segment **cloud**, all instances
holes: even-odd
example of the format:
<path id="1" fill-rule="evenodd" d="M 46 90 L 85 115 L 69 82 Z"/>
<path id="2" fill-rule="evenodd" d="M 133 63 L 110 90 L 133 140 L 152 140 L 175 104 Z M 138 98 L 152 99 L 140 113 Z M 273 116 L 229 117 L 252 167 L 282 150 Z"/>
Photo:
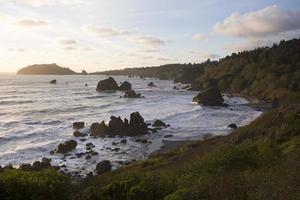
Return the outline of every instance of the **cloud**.
<path id="1" fill-rule="evenodd" d="M 15 23 L 19 26 L 30 27 L 39 27 L 48 25 L 48 23 L 46 21 L 34 19 L 23 19 L 18 21 Z"/>
<path id="2" fill-rule="evenodd" d="M 136 37 L 132 37 L 128 38 L 128 40 L 134 43 L 148 47 L 152 47 L 152 48 L 161 46 L 165 44 L 166 43 L 165 41 L 158 38 L 152 37 L 138 36 L 134 36 Z"/>
<path id="3" fill-rule="evenodd" d="M 10 48 L 8 49 L 7 50 L 7 51 L 12 52 L 23 52 L 26 50 L 21 48 L 20 49 L 16 49 Z"/>
<path id="4" fill-rule="evenodd" d="M 70 51 L 77 50 L 77 47 L 75 46 L 67 46 L 63 48 L 65 51 Z"/>
<path id="5" fill-rule="evenodd" d="M 201 54 L 200 57 L 202 60 L 208 60 L 208 59 L 212 60 L 216 60 L 220 58 L 221 57 L 217 54 L 208 54 L 204 53 L 206 54 Z"/>
<path id="6" fill-rule="evenodd" d="M 168 62 L 174 61 L 174 59 L 172 59 L 164 57 L 160 57 L 156 58 L 157 61 Z"/>
<path id="7" fill-rule="evenodd" d="M 76 40 L 68 39 L 64 40 L 60 40 L 59 43 L 64 46 L 67 45 L 65 46 L 70 45 L 76 45 L 77 44 Z"/>
<path id="8" fill-rule="evenodd" d="M 276 5 L 272 5 L 274 6 L 269 6 L 260 10 L 247 13 L 243 14 L 237 13 L 233 13 L 222 22 L 218 22 L 214 27 L 215 32 L 219 33 L 223 35 L 231 36 L 235 36 L 244 38 L 259 37 L 263 37 L 280 33 L 287 31 L 296 30 L 300 28 L 300 10 L 291 11 L 287 11 L 282 9 Z"/>
<path id="9" fill-rule="evenodd" d="M 194 35 L 192 39 L 195 41 L 203 41 L 208 39 L 208 36 L 206 36 L 201 34 L 197 34 L 195 35 Z"/>
<path id="10" fill-rule="evenodd" d="M 289 40 L 294 38 L 298 38 L 300 35 L 300 30 L 295 30 L 297 31 L 291 31 L 280 33 L 274 36 L 272 36 L 261 38 L 249 38 L 229 44 L 227 44 L 224 46 L 226 50 L 227 50 L 231 52 L 238 52 L 246 50 L 252 50 L 259 47 L 269 47 L 273 45 L 275 43 L 279 43 L 282 39 Z"/>
<path id="11" fill-rule="evenodd" d="M 78 48 L 78 44 L 76 40 L 70 39 L 61 39 L 63 40 L 59 40 L 58 43 L 62 46 L 63 50 L 67 51 L 71 51 L 79 49 Z"/>
<path id="12" fill-rule="evenodd" d="M 78 4 L 79 5 L 85 3 L 85 1 L 83 0 L 13 0 L 16 2 L 21 2 L 21 3 L 29 5 L 34 7 L 47 6 L 52 6 L 60 4 L 65 5 L 74 5 Z"/>
<path id="13" fill-rule="evenodd" d="M 124 35 L 129 35 L 130 33 L 131 32 L 116 29 L 100 27 L 101 26 L 89 25 L 85 27 L 87 31 L 88 31 L 102 37 L 121 36 Z"/>

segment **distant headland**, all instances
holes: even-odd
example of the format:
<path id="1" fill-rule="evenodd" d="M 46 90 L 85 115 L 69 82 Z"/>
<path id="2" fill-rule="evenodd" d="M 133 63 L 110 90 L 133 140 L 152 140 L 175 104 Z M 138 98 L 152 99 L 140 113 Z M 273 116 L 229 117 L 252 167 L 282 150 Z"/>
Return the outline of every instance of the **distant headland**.
<path id="1" fill-rule="evenodd" d="M 77 73 L 70 69 L 59 66 L 57 64 L 53 63 L 54 64 L 39 64 L 31 65 L 21 69 L 16 73 L 19 75 L 77 75 L 85 75 L 88 73 L 84 70 L 82 70 L 82 73 Z"/>

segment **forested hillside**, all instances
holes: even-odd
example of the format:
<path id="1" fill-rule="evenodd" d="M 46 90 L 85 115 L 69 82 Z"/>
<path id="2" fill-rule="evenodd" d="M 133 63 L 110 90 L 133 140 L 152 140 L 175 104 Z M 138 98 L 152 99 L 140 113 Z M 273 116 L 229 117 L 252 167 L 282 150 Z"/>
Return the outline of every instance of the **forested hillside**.
<path id="1" fill-rule="evenodd" d="M 258 48 L 251 51 L 245 51 L 228 56 L 217 61 L 208 61 L 198 64 L 173 64 L 156 67 L 132 68 L 103 72 L 100 74 L 119 75 L 130 75 L 154 77 L 162 79 L 174 79 L 175 82 L 188 83 L 192 83 L 200 89 L 206 88 L 210 85 L 218 86 L 223 92 L 240 93 L 254 96 L 265 97 L 269 97 L 276 92 L 283 96 L 287 92 L 291 93 L 300 91 L 300 38 L 287 41 L 281 41 L 279 44 L 275 44 L 271 47 Z"/>

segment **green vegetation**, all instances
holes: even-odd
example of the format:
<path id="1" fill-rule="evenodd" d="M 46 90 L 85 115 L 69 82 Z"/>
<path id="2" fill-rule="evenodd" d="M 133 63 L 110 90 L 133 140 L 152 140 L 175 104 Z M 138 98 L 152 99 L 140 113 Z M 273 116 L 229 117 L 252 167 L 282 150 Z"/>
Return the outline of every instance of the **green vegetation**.
<path id="1" fill-rule="evenodd" d="M 28 199 L 33 200 L 46 200 L 51 199 L 62 200 L 70 198 L 70 183 L 69 178 L 63 175 L 59 174 L 55 171 L 51 170 L 46 170 L 38 172 L 36 171 L 24 171 L 12 169 L 7 169 L 0 173 L 0 200 L 24 200 Z"/>
<path id="2" fill-rule="evenodd" d="M 76 74 L 75 72 L 68 68 L 64 68 L 59 66 L 54 63 L 52 64 L 39 64 L 33 65 L 20 69 L 17 73 L 17 74 L 24 75 L 72 75 Z"/>

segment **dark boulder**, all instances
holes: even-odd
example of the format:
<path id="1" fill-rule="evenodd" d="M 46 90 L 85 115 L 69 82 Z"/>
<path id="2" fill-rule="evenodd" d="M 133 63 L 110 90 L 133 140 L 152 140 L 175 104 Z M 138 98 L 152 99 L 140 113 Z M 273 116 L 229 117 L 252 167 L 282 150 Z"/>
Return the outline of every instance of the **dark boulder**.
<path id="1" fill-rule="evenodd" d="M 44 170 L 42 169 L 50 168 L 51 166 L 50 162 L 46 161 L 41 160 L 43 161 L 42 162 L 38 161 L 35 161 L 32 165 L 32 170 L 39 171 Z"/>
<path id="2" fill-rule="evenodd" d="M 87 136 L 87 134 L 79 132 L 80 131 L 75 131 L 73 134 L 73 136 L 78 137 L 83 137 Z"/>
<path id="3" fill-rule="evenodd" d="M 156 120 L 153 124 L 152 126 L 155 127 L 167 127 L 167 126 L 164 122 L 160 120 Z"/>
<path id="4" fill-rule="evenodd" d="M 84 122 L 74 122 L 73 125 L 74 130 L 75 129 L 79 129 L 84 128 L 85 124 Z"/>
<path id="5" fill-rule="evenodd" d="M 134 90 L 127 90 L 129 91 L 125 91 L 124 98 L 142 98 L 141 94 L 137 94 Z"/>
<path id="6" fill-rule="evenodd" d="M 167 135 L 165 135 L 164 138 L 169 138 L 174 136 L 171 134 Z"/>
<path id="7" fill-rule="evenodd" d="M 199 103 L 197 104 L 201 104 L 205 106 L 225 106 L 224 101 L 224 100 L 220 91 L 218 88 L 211 88 L 199 93 L 198 95 L 193 98 L 193 101 Z"/>
<path id="8" fill-rule="evenodd" d="M 56 84 L 57 82 L 57 80 L 52 80 L 48 83 L 52 84 Z"/>
<path id="9" fill-rule="evenodd" d="M 98 83 L 97 88 L 96 90 L 99 91 L 105 91 L 114 90 L 118 90 L 118 85 L 116 81 L 111 77 L 108 78 L 104 80 L 102 80 Z"/>
<path id="10" fill-rule="evenodd" d="M 56 153 L 60 153 L 64 154 L 76 148 L 77 144 L 78 143 L 74 140 L 69 140 L 71 141 L 67 141 L 58 145 L 58 146 L 55 150 Z"/>
<path id="11" fill-rule="evenodd" d="M 112 135 L 123 135 L 125 130 L 128 128 L 124 126 L 126 126 L 122 119 L 119 117 L 111 116 L 108 127 L 109 127 L 109 134 Z"/>
<path id="12" fill-rule="evenodd" d="M 151 81 L 148 85 L 148 87 L 156 87 L 156 85 L 152 82 Z"/>
<path id="13" fill-rule="evenodd" d="M 148 129 L 147 125 L 144 120 L 142 116 L 141 116 L 139 112 L 133 112 L 135 113 L 131 113 L 130 118 L 130 122 L 129 127 L 130 125 L 130 130 L 131 134 L 136 135 L 143 135 L 148 133 Z"/>
<path id="14" fill-rule="evenodd" d="M 132 87 L 130 83 L 126 81 L 124 82 L 119 86 L 119 90 L 124 91 L 131 90 Z"/>
<path id="15" fill-rule="evenodd" d="M 32 168 L 31 164 L 27 163 L 23 164 L 22 163 L 18 169 L 21 170 L 28 171 L 32 170 Z"/>
<path id="16" fill-rule="evenodd" d="M 236 129 L 238 128 L 236 124 L 232 124 L 228 125 L 229 128 Z"/>
<path id="17" fill-rule="evenodd" d="M 91 143 L 88 143 L 87 142 L 86 147 L 88 147 L 94 148 L 96 146 L 94 144 L 90 142 Z"/>
<path id="18" fill-rule="evenodd" d="M 126 144 L 127 142 L 127 140 L 125 139 L 123 139 L 119 142 L 122 144 Z"/>
<path id="19" fill-rule="evenodd" d="M 279 107 L 280 105 L 280 103 L 277 97 L 275 97 L 272 101 L 272 108 L 275 109 Z"/>
<path id="20" fill-rule="evenodd" d="M 100 124 L 98 123 L 93 123 L 91 126 L 91 133 L 90 135 L 94 137 L 105 137 L 108 133 L 108 127 L 103 120 Z"/>
<path id="21" fill-rule="evenodd" d="M 97 173 L 100 174 L 111 171 L 112 167 L 111 162 L 109 160 L 105 160 L 97 164 L 96 169 Z"/>

